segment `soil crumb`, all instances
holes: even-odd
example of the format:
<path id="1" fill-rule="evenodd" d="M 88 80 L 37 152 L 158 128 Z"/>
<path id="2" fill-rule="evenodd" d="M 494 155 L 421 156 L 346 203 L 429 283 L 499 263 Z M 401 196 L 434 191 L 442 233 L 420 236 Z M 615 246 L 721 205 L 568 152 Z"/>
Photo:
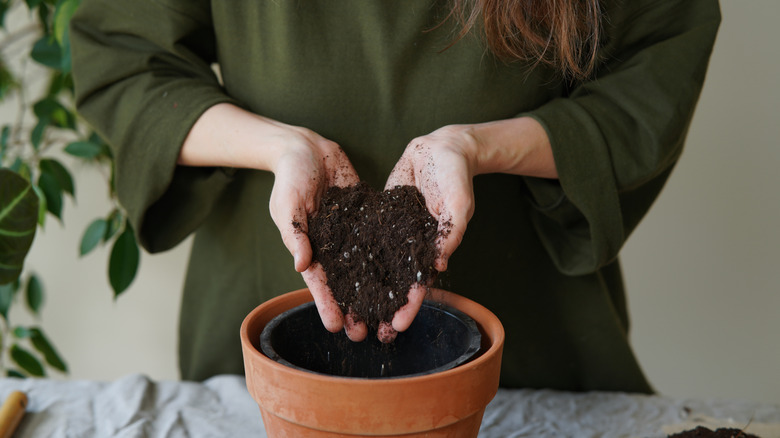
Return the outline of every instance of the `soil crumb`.
<path id="1" fill-rule="evenodd" d="M 435 279 L 437 272 L 434 267 L 438 222 L 427 210 L 424 199 L 415 186 L 401 186 L 380 192 L 362 182 L 356 185 L 344 188 L 332 187 L 324 194 L 316 214 L 308 218 L 309 236 L 313 252 L 313 260 L 322 265 L 327 277 L 327 283 L 341 309 L 345 314 L 351 310 L 357 320 L 364 321 L 370 329 L 376 330 L 382 321 L 390 322 L 395 312 L 406 303 L 409 289 L 415 283 L 430 285 Z"/>

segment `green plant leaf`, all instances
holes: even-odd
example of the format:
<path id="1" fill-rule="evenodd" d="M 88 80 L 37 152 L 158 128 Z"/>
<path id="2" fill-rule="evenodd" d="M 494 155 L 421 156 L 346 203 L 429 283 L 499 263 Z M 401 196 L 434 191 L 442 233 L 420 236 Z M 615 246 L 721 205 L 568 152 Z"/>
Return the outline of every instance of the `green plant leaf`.
<path id="1" fill-rule="evenodd" d="M 33 185 L 32 187 L 37 197 L 39 202 L 38 219 L 37 221 L 40 226 L 43 227 L 45 226 L 46 214 L 48 210 L 45 194 L 43 192 L 37 185 Z"/>
<path id="2" fill-rule="evenodd" d="M 65 90 L 72 92 L 73 90 L 73 81 L 72 74 L 68 72 L 53 71 L 50 81 L 47 95 L 52 96 L 58 95 L 60 93 Z"/>
<path id="3" fill-rule="evenodd" d="M 126 222 L 125 229 L 120 235 L 114 243 L 110 257 L 109 264 L 109 279 L 116 298 L 129 287 L 135 277 L 139 263 L 140 253 L 136 241 L 134 233 L 128 221 Z"/>
<path id="4" fill-rule="evenodd" d="M 20 157 L 16 157 L 16 158 L 12 164 L 8 167 L 8 169 L 18 174 L 21 167 L 23 163 L 22 159 Z"/>
<path id="5" fill-rule="evenodd" d="M 101 156 L 103 156 L 109 159 L 113 160 L 113 153 L 110 147 L 107 143 L 103 143 L 102 145 L 101 143 Z M 112 180 L 113 178 L 113 173 L 112 175 Z"/>
<path id="6" fill-rule="evenodd" d="M 4 0 L 0 1 L 0 28 L 5 28 L 5 24 L 4 22 L 5 16 L 10 7 L 11 3 L 11 0 Z"/>
<path id="7" fill-rule="evenodd" d="M 57 2 L 54 18 L 53 28 L 55 37 L 60 46 L 65 46 L 68 42 L 68 29 L 70 20 L 80 3 L 80 0 L 61 0 Z"/>
<path id="8" fill-rule="evenodd" d="M 9 91 L 13 89 L 17 84 L 15 79 L 10 71 L 6 67 L 5 62 L 0 58 L 0 100 L 4 99 Z"/>
<path id="9" fill-rule="evenodd" d="M 43 35 L 34 45 L 31 54 L 32 59 L 41 64 L 47 67 L 58 70 L 61 68 L 63 61 L 62 56 L 63 58 L 62 50 L 55 38 L 54 38 L 49 35 Z"/>
<path id="10" fill-rule="evenodd" d="M 26 376 L 22 373 L 16 370 L 12 369 L 8 369 L 6 372 L 6 376 L 10 378 L 26 378 Z"/>
<path id="11" fill-rule="evenodd" d="M 99 136 L 96 132 L 92 132 L 89 138 L 89 141 L 95 144 L 100 145 L 101 150 L 100 155 L 109 159 L 113 159 L 113 153 L 108 143 Z"/>
<path id="12" fill-rule="evenodd" d="M 119 230 L 124 220 L 124 217 L 118 209 L 114 209 L 109 215 L 107 219 L 108 225 L 103 241 L 107 242 L 114 237 L 114 236 Z"/>
<path id="13" fill-rule="evenodd" d="M 4 159 L 8 144 L 11 129 L 9 125 L 4 125 L 0 134 L 0 165 Z M 0 100 L 2 100 L 1 96 Z"/>
<path id="14" fill-rule="evenodd" d="M 18 326 L 14 328 L 13 333 L 14 337 L 18 339 L 23 339 L 28 338 L 32 336 L 32 332 L 29 328 L 22 326 Z"/>
<path id="15" fill-rule="evenodd" d="M 93 159 L 99 156 L 102 151 L 102 145 L 90 141 L 79 141 L 68 144 L 64 149 L 65 152 L 73 156 L 86 159 Z"/>
<path id="16" fill-rule="evenodd" d="M 39 165 L 42 172 L 49 173 L 56 179 L 58 184 L 64 192 L 68 193 L 72 196 L 75 196 L 75 190 L 72 176 L 62 163 L 54 159 L 41 159 Z"/>
<path id="17" fill-rule="evenodd" d="M 21 273 L 24 261 L 34 238 L 38 215 L 38 199 L 29 182 L 25 180 L 11 170 L 5 169 L 0 169 L 0 284 L 5 284 L 16 280 Z"/>
<path id="18" fill-rule="evenodd" d="M 45 195 L 47 210 L 56 217 L 61 220 L 61 218 L 63 203 L 62 189 L 59 185 L 56 179 L 51 174 L 42 172 L 38 180 L 38 185 Z"/>
<path id="19" fill-rule="evenodd" d="M 110 175 L 109 184 L 110 194 L 110 198 L 118 198 L 117 192 L 116 175 L 116 171 L 117 167 L 115 161 L 112 160 L 110 164 Z"/>
<path id="20" fill-rule="evenodd" d="M 92 131 L 88 139 L 91 142 L 98 144 L 104 144 L 105 142 L 96 131 Z"/>
<path id="21" fill-rule="evenodd" d="M 17 290 L 19 289 L 20 285 L 19 280 L 6 284 L 0 285 L 0 314 L 7 322 L 8 316 L 8 312 L 12 303 Z"/>
<path id="22" fill-rule="evenodd" d="M 100 218 L 93 221 L 86 229 L 80 243 L 80 255 L 83 256 L 92 251 L 100 242 L 104 237 L 109 226 L 109 222 Z"/>
<path id="23" fill-rule="evenodd" d="M 21 159 L 21 163 L 17 166 L 17 168 L 16 172 L 24 179 L 29 182 L 31 182 L 32 174 L 32 173 L 28 164 L 28 163 Z"/>
<path id="24" fill-rule="evenodd" d="M 28 7 L 31 10 L 35 9 L 41 2 L 41 0 L 25 0 Z"/>
<path id="25" fill-rule="evenodd" d="M 38 276 L 33 274 L 30 277 L 27 284 L 26 293 L 26 301 L 29 308 L 34 314 L 38 315 L 44 301 L 45 292 L 42 284 Z"/>
<path id="26" fill-rule="evenodd" d="M 60 102 L 56 98 L 49 96 L 35 103 L 33 107 L 34 114 L 39 118 L 39 122 L 45 120 L 53 124 L 58 127 L 63 128 L 76 129 L 76 119 L 74 114 L 70 111 Z"/>
<path id="27" fill-rule="evenodd" d="M 44 356 L 46 362 L 52 367 L 64 373 L 69 372 L 66 364 L 60 355 L 56 350 L 53 345 L 43 333 L 42 329 L 34 327 L 30 329 L 31 335 L 31 341 L 36 350 Z"/>
<path id="28" fill-rule="evenodd" d="M 61 54 L 62 52 L 60 71 L 66 73 L 70 73 L 72 69 L 72 59 L 70 42 L 68 37 L 65 38 L 65 44 L 61 48 Z"/>
<path id="29" fill-rule="evenodd" d="M 33 376 L 40 377 L 45 376 L 45 371 L 39 360 L 30 352 L 16 344 L 11 347 L 10 353 L 12 360 L 27 373 Z"/>
<path id="30" fill-rule="evenodd" d="M 31 142 L 35 150 L 38 150 L 42 141 L 44 133 L 50 122 L 48 118 L 41 118 L 31 132 Z"/>
<path id="31" fill-rule="evenodd" d="M 40 28 L 44 33 L 45 37 L 50 35 L 50 9 L 46 4 L 52 2 L 48 0 L 44 0 L 43 2 L 38 2 L 38 6 L 37 11 L 39 20 L 41 24 Z"/>
<path id="32" fill-rule="evenodd" d="M 80 0 L 58 0 L 54 13 L 53 32 L 54 36 L 61 49 L 61 59 L 60 70 L 65 73 L 71 72 L 71 48 L 69 36 L 69 23 L 73 14 L 79 5 Z"/>

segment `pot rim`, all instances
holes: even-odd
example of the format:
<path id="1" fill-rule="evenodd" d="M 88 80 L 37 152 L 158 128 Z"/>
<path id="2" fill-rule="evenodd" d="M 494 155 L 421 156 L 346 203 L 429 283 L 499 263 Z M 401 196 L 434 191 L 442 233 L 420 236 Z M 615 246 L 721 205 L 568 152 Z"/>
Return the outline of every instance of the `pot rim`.
<path id="1" fill-rule="evenodd" d="M 244 355 L 250 355 L 254 360 L 258 360 L 265 366 L 270 367 L 278 372 L 294 375 L 314 381 L 330 382 L 337 381 L 344 384 L 358 386 L 393 386 L 398 385 L 399 381 L 420 382 L 448 378 L 454 374 L 467 373 L 472 369 L 482 367 L 498 350 L 503 348 L 505 335 L 503 327 L 500 321 L 493 313 L 474 301 L 462 296 L 436 288 L 429 288 L 431 301 L 447 304 L 464 313 L 473 319 L 482 333 L 483 343 L 487 340 L 490 344 L 489 348 L 481 353 L 475 358 L 455 368 L 431 374 L 403 376 L 391 379 L 351 377 L 345 377 L 315 373 L 286 366 L 271 359 L 262 353 L 259 344 L 259 331 L 256 341 L 251 340 L 249 332 L 250 326 L 254 323 L 258 315 L 284 301 L 294 301 L 293 306 L 285 310 L 314 300 L 307 288 L 303 288 L 273 298 L 259 305 L 248 314 L 242 323 L 240 331 L 241 341 L 244 348 Z M 463 305 L 474 307 L 479 315 L 474 315 L 462 309 Z"/>

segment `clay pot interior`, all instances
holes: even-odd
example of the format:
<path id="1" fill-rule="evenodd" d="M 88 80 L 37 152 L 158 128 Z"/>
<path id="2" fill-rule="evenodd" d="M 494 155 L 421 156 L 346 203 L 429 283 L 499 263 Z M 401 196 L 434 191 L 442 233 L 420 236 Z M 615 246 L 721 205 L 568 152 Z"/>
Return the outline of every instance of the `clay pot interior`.
<path id="1" fill-rule="evenodd" d="M 287 366 L 315 373 L 342 377 L 365 378 L 388 378 L 409 377 L 440 372 L 454 368 L 471 360 L 480 351 L 481 337 L 480 332 L 474 320 L 459 310 L 443 304 L 425 301 L 411 326 L 404 332 L 399 333 L 394 342 L 384 345 L 371 332 L 363 342 L 352 342 L 342 332 L 330 333 L 323 327 L 314 302 L 309 302 L 286 311 L 272 319 L 263 330 L 259 340 L 262 353 L 273 360 Z"/>

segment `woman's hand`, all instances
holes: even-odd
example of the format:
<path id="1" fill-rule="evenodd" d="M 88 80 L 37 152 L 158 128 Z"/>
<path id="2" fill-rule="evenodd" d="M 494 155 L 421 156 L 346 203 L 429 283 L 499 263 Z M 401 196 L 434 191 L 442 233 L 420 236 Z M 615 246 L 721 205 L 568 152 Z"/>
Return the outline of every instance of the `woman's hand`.
<path id="1" fill-rule="evenodd" d="M 472 179 L 475 173 L 474 152 L 476 147 L 474 138 L 469 135 L 465 127 L 457 126 L 447 126 L 427 135 L 412 140 L 390 174 L 385 186 L 386 190 L 401 185 L 411 185 L 416 187 L 425 198 L 427 208 L 433 217 L 439 221 L 437 244 L 438 253 L 434 267 L 440 272 L 446 270 L 448 258 L 461 242 L 466 226 L 474 211 L 474 199 Z"/>
<path id="2" fill-rule="evenodd" d="M 547 178 L 558 178 L 549 139 L 545 130 L 536 120 L 528 117 L 519 118 L 469 125 L 449 125 L 411 141 L 389 176 L 385 189 L 401 185 L 414 185 L 424 195 L 427 209 L 439 222 L 438 238 L 436 243 L 438 253 L 434 267 L 439 272 L 445 271 L 450 257 L 462 241 L 468 223 L 474 213 L 475 201 L 472 181 L 474 176 L 487 173 L 502 173 Z M 385 336 L 392 339 L 397 331 L 403 331 L 408 328 L 419 310 L 426 292 L 426 285 L 415 284 L 410 290 L 407 304 L 396 312 L 391 325 L 385 325 Z"/>
<path id="3" fill-rule="evenodd" d="M 275 180 L 270 199 L 270 213 L 282 236 L 284 243 L 293 256 L 295 269 L 301 273 L 313 297 L 324 326 L 331 332 L 336 332 L 344 328 L 348 337 L 354 341 L 361 341 L 367 336 L 367 329 L 364 323 L 355 321 L 351 314 L 343 315 L 327 284 L 326 275 L 320 263 L 312 263 L 312 250 L 308 237 L 308 217 L 316 212 L 321 197 L 330 186 L 344 187 L 356 184 L 359 178 L 347 156 L 337 144 L 324 138 L 313 132 L 302 128 L 294 128 L 294 132 L 280 155 L 272 162 L 270 170 L 275 174 Z"/>
<path id="4" fill-rule="evenodd" d="M 435 269 L 440 272 L 446 270 L 449 257 L 459 245 L 474 211 L 474 197 L 472 179 L 475 174 L 474 152 L 476 148 L 475 140 L 464 126 L 448 126 L 411 141 L 392 171 L 386 183 L 386 190 L 401 185 L 415 186 L 425 198 L 427 209 L 439 223 Z M 419 310 L 426 292 L 425 285 L 415 284 L 411 289 L 408 296 L 408 303 L 396 312 L 390 328 L 385 326 L 386 336 L 394 336 L 396 331 L 403 331 L 408 328 Z"/>
<path id="5" fill-rule="evenodd" d="M 231 104 L 218 104 L 205 111 L 193 126 L 180 151 L 178 164 L 190 166 L 221 166 L 272 171 L 275 177 L 269 205 L 270 213 L 281 234 L 284 244 L 293 256 L 295 269 L 301 273 L 311 292 L 324 325 L 330 331 L 335 332 L 344 328 L 352 340 L 364 339 L 367 331 L 364 323 L 355 323 L 351 315 L 344 316 L 326 284 L 325 273 L 320 265 L 312 262 L 312 250 L 307 235 L 308 228 L 307 217 L 316 211 L 321 197 L 330 186 L 348 186 L 358 182 L 358 176 L 346 155 L 338 145 L 308 129 L 289 125 L 251 113 Z"/>

